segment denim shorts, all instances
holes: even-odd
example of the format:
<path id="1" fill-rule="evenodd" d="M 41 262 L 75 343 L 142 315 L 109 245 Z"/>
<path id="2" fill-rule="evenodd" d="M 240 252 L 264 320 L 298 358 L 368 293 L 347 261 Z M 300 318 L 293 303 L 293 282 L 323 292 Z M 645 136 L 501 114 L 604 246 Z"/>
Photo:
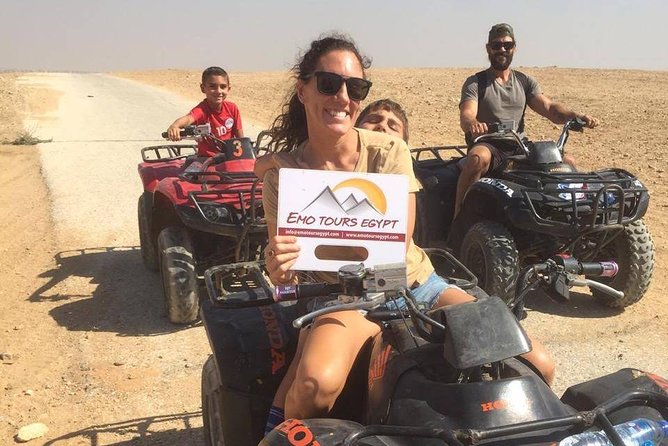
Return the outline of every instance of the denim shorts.
<path id="1" fill-rule="evenodd" d="M 411 292 L 415 298 L 418 308 L 423 309 L 430 309 L 436 304 L 441 293 L 448 288 L 461 289 L 458 287 L 448 283 L 445 279 L 439 276 L 436 272 L 432 272 L 425 282 L 412 289 Z M 386 308 L 393 310 L 399 309 L 404 311 L 407 307 L 404 297 L 398 297 L 395 301 L 391 301 L 386 304 Z"/>

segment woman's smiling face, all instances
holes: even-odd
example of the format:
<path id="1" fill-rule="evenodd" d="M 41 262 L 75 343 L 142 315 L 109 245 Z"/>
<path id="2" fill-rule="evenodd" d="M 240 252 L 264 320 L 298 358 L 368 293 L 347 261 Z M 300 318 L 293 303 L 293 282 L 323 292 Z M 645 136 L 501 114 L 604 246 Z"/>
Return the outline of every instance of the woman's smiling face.
<path id="1" fill-rule="evenodd" d="M 338 92 L 332 96 L 324 95 L 318 91 L 315 77 L 310 77 L 307 81 L 299 80 L 298 94 L 305 108 L 310 138 L 314 136 L 311 132 L 317 132 L 322 136 L 328 134 L 332 136 L 343 136 L 353 127 L 360 110 L 360 102 L 349 99 L 346 84 L 342 84 Z M 353 77 L 364 78 L 364 73 L 362 67 L 354 53 L 344 50 L 336 50 L 323 55 L 318 62 L 315 71 L 323 71 L 337 74 L 346 78 Z"/>

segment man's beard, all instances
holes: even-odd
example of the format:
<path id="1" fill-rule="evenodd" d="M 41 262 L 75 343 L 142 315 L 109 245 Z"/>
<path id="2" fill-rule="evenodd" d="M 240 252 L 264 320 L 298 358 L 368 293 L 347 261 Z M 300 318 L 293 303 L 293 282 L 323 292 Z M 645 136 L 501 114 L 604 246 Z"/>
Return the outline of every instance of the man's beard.
<path id="1" fill-rule="evenodd" d="M 487 54 L 492 67 L 494 70 L 501 71 L 508 69 L 512 61 L 513 55 L 509 52 L 505 52 L 501 53 L 497 53 Z M 505 59 L 502 61 L 496 58 L 499 56 L 505 56 Z"/>

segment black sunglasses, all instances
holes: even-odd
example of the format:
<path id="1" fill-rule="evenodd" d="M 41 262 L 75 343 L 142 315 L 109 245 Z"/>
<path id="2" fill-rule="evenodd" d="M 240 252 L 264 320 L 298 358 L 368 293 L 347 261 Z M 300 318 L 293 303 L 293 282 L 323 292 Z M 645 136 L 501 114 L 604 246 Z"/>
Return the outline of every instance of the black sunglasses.
<path id="1" fill-rule="evenodd" d="M 344 78 L 344 77 L 335 73 L 318 71 L 310 75 L 303 76 L 304 81 L 313 75 L 316 79 L 317 90 L 323 95 L 332 96 L 336 95 L 340 90 L 345 81 L 348 96 L 351 100 L 358 101 L 365 100 L 373 83 L 365 79 L 353 77 Z"/>
<path id="2" fill-rule="evenodd" d="M 494 41 L 489 43 L 490 48 L 493 50 L 497 51 L 501 49 L 502 47 L 507 51 L 509 51 L 515 47 L 515 42 L 513 41 L 507 41 L 503 42 L 499 41 Z"/>

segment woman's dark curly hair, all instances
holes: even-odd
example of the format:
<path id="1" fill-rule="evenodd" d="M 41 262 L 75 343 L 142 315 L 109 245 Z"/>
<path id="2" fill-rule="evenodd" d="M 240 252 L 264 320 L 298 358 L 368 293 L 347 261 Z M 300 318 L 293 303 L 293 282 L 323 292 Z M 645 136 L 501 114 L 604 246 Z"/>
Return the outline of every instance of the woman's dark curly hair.
<path id="1" fill-rule="evenodd" d="M 290 151 L 308 139 L 306 116 L 305 108 L 299 99 L 297 93 L 297 85 L 300 79 L 303 80 L 314 73 L 321 57 L 332 51 L 341 50 L 349 51 L 355 55 L 359 62 L 366 78 L 365 70 L 371 66 L 371 59 L 361 55 L 354 42 L 350 37 L 342 34 L 332 33 L 311 42 L 309 50 L 305 52 L 298 63 L 293 66 L 291 70 L 294 84 L 289 91 L 283 104 L 281 114 L 277 116 L 268 132 L 271 139 L 268 147 L 273 151 Z"/>

